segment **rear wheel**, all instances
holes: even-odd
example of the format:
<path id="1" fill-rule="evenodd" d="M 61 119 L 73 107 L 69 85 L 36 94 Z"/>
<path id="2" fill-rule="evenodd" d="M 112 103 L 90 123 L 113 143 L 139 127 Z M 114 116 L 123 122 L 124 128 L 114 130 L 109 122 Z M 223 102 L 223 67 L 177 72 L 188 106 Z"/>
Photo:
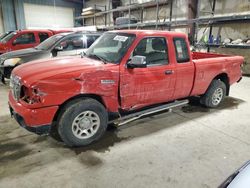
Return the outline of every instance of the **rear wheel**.
<path id="1" fill-rule="evenodd" d="M 105 133 L 107 126 L 108 118 L 106 110 L 102 104 L 97 101 L 93 99 L 87 98 L 82 99 L 84 100 L 79 100 L 74 103 L 70 103 L 70 104 L 65 106 L 63 112 L 59 118 L 59 122 L 58 131 L 62 139 L 66 145 L 71 146 L 84 146 L 89 144 L 99 139 Z"/>
<path id="2" fill-rule="evenodd" d="M 226 93 L 226 87 L 225 83 L 219 80 L 213 80 L 205 94 L 201 97 L 200 102 L 202 104 L 206 106 L 207 107 L 215 108 L 216 107 L 224 100 Z"/>

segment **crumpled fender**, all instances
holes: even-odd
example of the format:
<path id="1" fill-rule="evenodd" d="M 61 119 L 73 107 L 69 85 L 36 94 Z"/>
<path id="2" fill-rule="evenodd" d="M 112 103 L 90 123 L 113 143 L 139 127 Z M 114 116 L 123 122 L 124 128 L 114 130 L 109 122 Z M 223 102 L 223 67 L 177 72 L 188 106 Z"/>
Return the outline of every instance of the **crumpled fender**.
<path id="1" fill-rule="evenodd" d="M 85 73 L 70 75 L 66 75 L 62 78 L 53 78 L 47 80 L 43 80 L 39 81 L 30 88 L 34 89 L 38 89 L 41 94 L 42 94 L 41 98 L 41 102 L 40 107 L 50 106 L 59 106 L 65 102 L 76 96 L 81 95 L 85 95 L 90 94 L 97 95 L 101 97 L 108 111 L 115 112 L 117 111 L 119 106 L 118 101 L 118 91 L 119 73 L 117 69 L 117 71 L 103 70 L 93 70 L 93 71 Z M 33 107 L 37 108 L 36 103 Z"/>

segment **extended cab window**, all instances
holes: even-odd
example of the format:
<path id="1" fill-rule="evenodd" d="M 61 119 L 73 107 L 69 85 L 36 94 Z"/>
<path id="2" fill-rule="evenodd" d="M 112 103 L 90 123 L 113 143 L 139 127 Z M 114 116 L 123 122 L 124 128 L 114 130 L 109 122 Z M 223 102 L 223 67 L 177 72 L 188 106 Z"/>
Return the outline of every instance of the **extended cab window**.
<path id="1" fill-rule="evenodd" d="M 161 65 L 168 64 L 168 52 L 166 40 L 164 37 L 148 37 L 150 38 L 145 38 L 141 40 L 135 49 L 133 53 L 133 56 L 139 55 L 140 56 L 144 56 L 146 57 L 147 65 Z"/>
<path id="2" fill-rule="evenodd" d="M 23 34 L 19 36 L 15 39 L 15 44 L 31 44 L 37 42 L 35 41 L 35 37 L 34 33 L 25 33 L 27 34 Z"/>
<path id="3" fill-rule="evenodd" d="M 175 51 L 176 55 L 176 59 L 178 63 L 182 63 L 189 62 L 190 58 L 189 56 L 189 52 L 186 41 L 184 38 L 174 38 Z"/>
<path id="4" fill-rule="evenodd" d="M 48 33 L 40 33 L 38 34 L 40 41 L 40 43 L 44 41 L 48 38 L 49 38 L 49 37 Z"/>

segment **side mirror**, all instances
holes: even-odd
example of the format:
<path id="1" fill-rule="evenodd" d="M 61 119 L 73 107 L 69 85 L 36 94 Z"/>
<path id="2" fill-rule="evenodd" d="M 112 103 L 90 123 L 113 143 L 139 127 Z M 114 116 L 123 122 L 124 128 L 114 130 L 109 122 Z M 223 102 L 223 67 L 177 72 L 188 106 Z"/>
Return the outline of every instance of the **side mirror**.
<path id="1" fill-rule="evenodd" d="M 55 47 L 54 50 L 57 51 L 64 51 L 62 50 L 66 48 L 68 44 L 67 41 L 64 41 L 62 42 Z"/>
<path id="2" fill-rule="evenodd" d="M 56 51 L 62 51 L 63 50 L 63 46 L 59 45 L 60 46 L 57 46 L 53 49 Z"/>
<path id="3" fill-rule="evenodd" d="M 133 69 L 134 68 L 145 68 L 147 67 L 146 58 L 145 56 L 140 56 L 139 55 L 132 57 L 132 58 L 127 64 L 127 68 Z"/>

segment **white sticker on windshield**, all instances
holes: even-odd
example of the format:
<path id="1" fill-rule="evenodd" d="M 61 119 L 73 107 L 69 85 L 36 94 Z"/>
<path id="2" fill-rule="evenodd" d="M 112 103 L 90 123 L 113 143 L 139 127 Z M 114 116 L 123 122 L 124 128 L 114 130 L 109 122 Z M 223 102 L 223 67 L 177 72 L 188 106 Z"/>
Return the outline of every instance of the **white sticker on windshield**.
<path id="1" fill-rule="evenodd" d="M 129 38 L 125 36 L 123 36 L 118 35 L 114 37 L 113 40 L 124 42 Z"/>

